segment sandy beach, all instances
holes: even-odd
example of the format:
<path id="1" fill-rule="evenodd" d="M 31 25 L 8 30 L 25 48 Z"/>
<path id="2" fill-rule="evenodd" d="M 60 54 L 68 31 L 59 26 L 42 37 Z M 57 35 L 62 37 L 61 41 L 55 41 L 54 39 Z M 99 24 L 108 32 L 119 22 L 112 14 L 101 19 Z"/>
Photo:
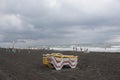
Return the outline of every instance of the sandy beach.
<path id="1" fill-rule="evenodd" d="M 29 50 L 25 49 L 17 50 L 16 53 L 10 52 L 12 51 L 7 49 L 1 48 L 0 49 L 0 80 L 120 80 L 120 53 L 98 52 L 83 53 L 79 52 L 67 51 L 62 51 L 44 50 Z M 63 54 L 70 54 L 79 56 L 79 58 L 77 68 L 73 69 L 69 68 L 65 68 L 61 70 L 57 71 L 53 69 L 50 69 L 42 64 L 42 54 L 50 53 L 54 53 L 52 52 L 59 52 Z"/>

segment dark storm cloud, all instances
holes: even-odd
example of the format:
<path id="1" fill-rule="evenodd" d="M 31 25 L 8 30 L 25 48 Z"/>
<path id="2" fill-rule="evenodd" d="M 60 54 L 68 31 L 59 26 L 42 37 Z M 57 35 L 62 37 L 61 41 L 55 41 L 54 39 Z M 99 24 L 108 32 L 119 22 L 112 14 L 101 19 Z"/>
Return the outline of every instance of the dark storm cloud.
<path id="1" fill-rule="evenodd" d="M 116 38 L 116 37 L 113 36 L 120 34 L 119 30 L 120 22 L 119 24 L 120 19 L 120 15 L 119 17 L 120 11 L 120 1 L 118 0 L 69 0 L 0 0 L 0 29 L 0 42 L 10 41 L 22 39 L 27 40 L 34 40 L 41 41 L 40 45 L 41 44 L 47 44 L 52 42 L 59 43 L 71 43 L 90 42 L 103 42 L 112 41 L 112 38 Z M 117 41 L 118 39 L 118 35 L 117 37 Z"/>

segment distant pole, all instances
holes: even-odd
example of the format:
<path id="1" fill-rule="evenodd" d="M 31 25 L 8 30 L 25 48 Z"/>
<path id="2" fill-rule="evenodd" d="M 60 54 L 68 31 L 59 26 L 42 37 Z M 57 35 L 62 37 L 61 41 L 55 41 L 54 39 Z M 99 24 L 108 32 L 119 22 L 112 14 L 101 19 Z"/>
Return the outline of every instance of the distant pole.
<path id="1" fill-rule="evenodd" d="M 17 42 L 13 41 L 12 46 L 12 52 L 15 53 L 15 43 Z"/>
<path id="2" fill-rule="evenodd" d="M 15 47 L 15 41 L 13 41 L 12 46 L 13 50 Z"/>

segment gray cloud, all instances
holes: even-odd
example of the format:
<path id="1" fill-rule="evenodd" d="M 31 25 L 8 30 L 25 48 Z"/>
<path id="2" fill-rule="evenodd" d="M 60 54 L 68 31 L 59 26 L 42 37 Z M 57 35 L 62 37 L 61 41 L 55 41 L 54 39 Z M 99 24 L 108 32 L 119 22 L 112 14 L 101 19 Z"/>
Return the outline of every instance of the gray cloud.
<path id="1" fill-rule="evenodd" d="M 118 39 L 119 39 L 118 35 L 120 35 L 120 21 L 120 15 L 119 17 L 120 11 L 120 1 L 118 0 L 89 0 L 91 1 L 85 0 L 0 0 L 0 41 L 1 43 L 10 42 L 14 40 L 18 40 L 21 39 L 29 41 L 34 41 L 39 42 L 39 44 L 62 44 L 67 43 L 65 44 L 77 43 L 88 42 L 92 43 L 96 42 L 106 42 L 119 41 Z M 38 44 L 37 43 L 34 42 L 33 46 L 34 45 Z M 117 35 L 117 37 L 114 36 Z"/>

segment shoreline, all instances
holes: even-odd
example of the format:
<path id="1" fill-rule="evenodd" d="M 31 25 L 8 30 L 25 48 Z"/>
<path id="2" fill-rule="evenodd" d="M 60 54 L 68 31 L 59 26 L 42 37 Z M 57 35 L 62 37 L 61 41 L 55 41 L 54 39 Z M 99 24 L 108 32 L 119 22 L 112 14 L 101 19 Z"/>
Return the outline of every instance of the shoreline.
<path id="1" fill-rule="evenodd" d="M 108 50 L 104 51 L 83 51 L 69 50 L 61 50 L 47 49 L 26 49 L 12 48 L 0 48 L 0 52 L 11 53 L 19 53 L 24 50 L 24 51 L 28 51 L 28 53 L 31 51 L 47 51 L 60 52 L 72 52 L 85 53 L 120 53 L 120 51 L 106 51 Z"/>

